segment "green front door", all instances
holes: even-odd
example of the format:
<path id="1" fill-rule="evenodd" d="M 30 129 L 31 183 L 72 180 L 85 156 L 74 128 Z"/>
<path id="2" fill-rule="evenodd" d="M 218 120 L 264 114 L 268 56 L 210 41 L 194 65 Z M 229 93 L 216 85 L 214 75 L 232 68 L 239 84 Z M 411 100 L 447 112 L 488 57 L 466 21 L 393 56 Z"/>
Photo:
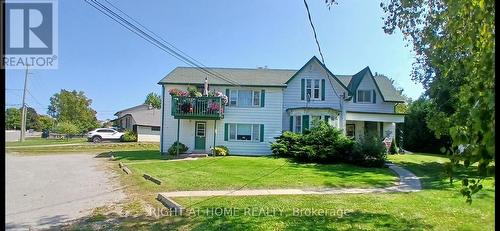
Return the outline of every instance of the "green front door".
<path id="1" fill-rule="evenodd" d="M 194 150 L 206 150 L 206 122 L 198 122 L 198 120 L 195 124 L 195 145 Z"/>

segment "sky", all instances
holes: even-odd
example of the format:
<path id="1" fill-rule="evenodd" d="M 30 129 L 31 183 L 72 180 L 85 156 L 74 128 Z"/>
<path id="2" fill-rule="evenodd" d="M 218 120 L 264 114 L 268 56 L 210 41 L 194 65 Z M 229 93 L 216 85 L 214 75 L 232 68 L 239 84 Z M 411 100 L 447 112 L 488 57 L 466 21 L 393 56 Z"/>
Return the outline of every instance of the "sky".
<path id="1" fill-rule="evenodd" d="M 299 69 L 314 55 L 320 58 L 304 5 L 302 0 L 208 1 L 188 1 L 154 0 L 132 1 L 108 0 L 167 41 L 208 67 L 230 67 L 253 68 L 262 67 L 286 69 Z M 97 118 L 101 120 L 116 118 L 113 114 L 117 111 L 143 103 L 148 92 L 161 93 L 161 86 L 156 83 L 176 67 L 187 65 L 145 41 L 102 14 L 82 0 L 58 1 L 59 56 L 58 70 L 32 70 L 28 78 L 28 91 L 26 103 L 37 110 L 38 114 L 46 114 L 50 97 L 62 89 L 83 91 L 92 101 L 92 106 L 97 112 Z M 381 73 L 395 80 L 395 85 L 404 89 L 404 94 L 416 100 L 423 92 L 421 84 L 411 81 L 410 74 L 414 55 L 399 31 L 392 35 L 385 34 L 382 28 L 384 15 L 379 1 L 353 0 L 342 0 L 328 10 L 324 0 L 307 0 L 327 67 L 335 74 L 353 75 L 368 65 L 373 72 Z M 6 106 L 21 107 L 25 70 L 6 70 Z"/>

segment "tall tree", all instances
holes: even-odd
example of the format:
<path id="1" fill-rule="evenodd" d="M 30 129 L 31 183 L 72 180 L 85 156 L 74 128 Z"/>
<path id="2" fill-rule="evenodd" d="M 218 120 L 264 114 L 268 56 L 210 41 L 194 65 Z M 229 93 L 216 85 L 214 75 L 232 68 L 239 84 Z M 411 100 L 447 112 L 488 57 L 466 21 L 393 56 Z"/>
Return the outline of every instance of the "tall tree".
<path id="1" fill-rule="evenodd" d="M 100 126 L 96 117 L 96 111 L 93 109 L 91 107 L 92 100 L 86 97 L 83 91 L 76 92 L 76 90 L 70 91 L 63 89 L 58 93 L 54 94 L 50 99 L 50 104 L 48 114 L 57 120 L 57 122 L 69 122 L 77 126 L 80 132 L 85 132 Z"/>
<path id="2" fill-rule="evenodd" d="M 52 130 L 55 125 L 55 120 L 51 117 L 47 115 L 39 115 L 37 121 L 35 128 L 37 131 Z"/>
<path id="3" fill-rule="evenodd" d="M 5 128 L 8 129 L 18 129 L 20 128 L 21 120 L 21 112 L 19 109 L 15 108 L 9 108 L 5 110 Z"/>
<path id="4" fill-rule="evenodd" d="M 155 108 L 160 109 L 161 107 L 161 98 L 159 94 L 152 92 L 148 94 L 144 103 L 150 105 L 151 105 Z"/>
<path id="5" fill-rule="evenodd" d="M 26 114 L 26 128 L 29 129 L 36 129 L 36 125 L 38 120 L 38 116 L 39 116 L 35 109 L 31 107 L 27 107 Z M 22 110 L 21 108 L 20 110 Z"/>
<path id="6" fill-rule="evenodd" d="M 431 101 L 431 114 L 428 118 L 429 127 L 438 135 L 450 135 L 453 141 L 450 151 L 450 157 L 452 164 L 463 163 L 466 167 L 478 162 L 477 171 L 480 176 L 478 180 L 470 181 L 467 176 L 463 180 L 462 194 L 467 197 L 467 202 L 471 203 L 473 194 L 482 188 L 481 181 L 488 174 L 487 170 L 489 165 L 494 165 L 495 155 L 495 135 L 494 131 L 495 123 L 495 91 L 494 87 L 495 71 L 495 32 L 495 0 L 476 0 L 464 1 L 442 0 L 415 1 L 401 0 L 389 0 L 387 4 L 380 4 L 386 14 L 384 28 L 385 32 L 391 34 L 399 27 L 407 41 L 411 43 L 416 56 L 413 66 L 412 78 L 422 83 Z M 451 164 L 449 172 L 453 169 Z"/>

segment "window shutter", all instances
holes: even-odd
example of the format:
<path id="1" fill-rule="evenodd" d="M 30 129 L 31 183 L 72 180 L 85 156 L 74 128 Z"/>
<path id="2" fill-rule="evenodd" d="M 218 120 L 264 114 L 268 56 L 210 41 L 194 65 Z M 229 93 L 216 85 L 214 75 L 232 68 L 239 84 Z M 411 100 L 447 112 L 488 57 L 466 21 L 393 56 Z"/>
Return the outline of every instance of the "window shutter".
<path id="1" fill-rule="evenodd" d="M 228 141 L 228 123 L 225 123 L 224 126 L 224 141 Z"/>
<path id="2" fill-rule="evenodd" d="M 356 90 L 353 94 L 353 102 L 356 103 L 357 101 L 357 99 Z"/>
<path id="3" fill-rule="evenodd" d="M 261 105 L 259 106 L 264 107 L 265 105 L 265 90 L 261 90 Z"/>
<path id="4" fill-rule="evenodd" d="M 303 115 L 302 118 L 302 131 L 308 130 L 309 128 L 309 115 Z"/>
<path id="5" fill-rule="evenodd" d="M 227 106 L 230 106 L 230 97 L 229 99 L 230 95 L 230 89 L 226 89 L 226 95 L 228 98 L 228 102 Z"/>
<path id="6" fill-rule="evenodd" d="M 261 124 L 260 127 L 260 142 L 263 142 L 264 140 L 264 124 Z"/>
<path id="7" fill-rule="evenodd" d="M 330 117 L 329 115 L 325 115 L 324 118 L 325 122 L 327 122 L 328 124 Z"/>
<path id="8" fill-rule="evenodd" d="M 301 79 L 301 100 L 304 100 L 305 98 L 305 79 Z"/>
<path id="9" fill-rule="evenodd" d="M 373 103 L 376 103 L 376 92 L 377 91 L 373 90 Z"/>
<path id="10" fill-rule="evenodd" d="M 290 116 L 290 131 L 294 132 L 293 131 L 293 116 Z"/>
<path id="11" fill-rule="evenodd" d="M 322 79 L 321 82 L 321 100 L 324 101 L 325 99 L 325 79 Z"/>

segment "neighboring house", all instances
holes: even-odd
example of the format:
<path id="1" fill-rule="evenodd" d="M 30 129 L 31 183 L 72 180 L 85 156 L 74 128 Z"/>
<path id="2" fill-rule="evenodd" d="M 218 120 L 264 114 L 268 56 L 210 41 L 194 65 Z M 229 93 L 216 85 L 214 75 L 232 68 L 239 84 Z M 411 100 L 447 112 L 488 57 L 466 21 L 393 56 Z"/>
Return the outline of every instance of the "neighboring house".
<path id="1" fill-rule="evenodd" d="M 127 130 L 131 130 L 135 132 L 138 136 L 138 141 L 160 142 L 161 111 L 161 110 L 153 108 L 149 105 L 142 104 L 137 106 L 119 111 L 113 114 L 119 118 L 113 120 L 117 127 Z"/>
<path id="2" fill-rule="evenodd" d="M 342 129 L 347 135 L 358 139 L 368 134 L 377 136 L 382 140 L 387 137 L 393 138 L 395 134 L 395 123 L 404 123 L 404 115 L 395 113 L 395 105 L 405 101 L 387 77 L 380 75 L 374 76 L 368 67 L 353 75 L 334 75 L 314 56 L 299 70 L 270 69 L 264 68 L 253 69 L 239 68 L 207 68 L 212 72 L 223 76 L 223 78 L 208 76 L 195 68 L 185 67 L 176 68 L 159 82 L 163 89 L 162 106 L 162 125 L 161 152 L 164 153 L 177 139 L 189 147 L 188 152 L 199 152 L 210 153 L 210 148 L 216 145 L 226 145 L 232 154 L 241 155 L 256 155 L 271 154 L 270 143 L 284 131 L 302 132 L 312 126 L 312 121 L 316 119 L 327 121 L 330 125 Z M 182 101 L 190 98 L 182 97 L 171 97 L 168 91 L 175 88 L 185 90 L 189 84 L 202 90 L 205 78 L 209 78 L 209 91 L 219 91 L 229 96 L 229 101 L 222 112 L 216 115 L 207 113 L 207 111 L 184 112 L 180 110 Z M 215 101 L 206 97 L 192 99 L 195 104 L 207 106 Z"/>

